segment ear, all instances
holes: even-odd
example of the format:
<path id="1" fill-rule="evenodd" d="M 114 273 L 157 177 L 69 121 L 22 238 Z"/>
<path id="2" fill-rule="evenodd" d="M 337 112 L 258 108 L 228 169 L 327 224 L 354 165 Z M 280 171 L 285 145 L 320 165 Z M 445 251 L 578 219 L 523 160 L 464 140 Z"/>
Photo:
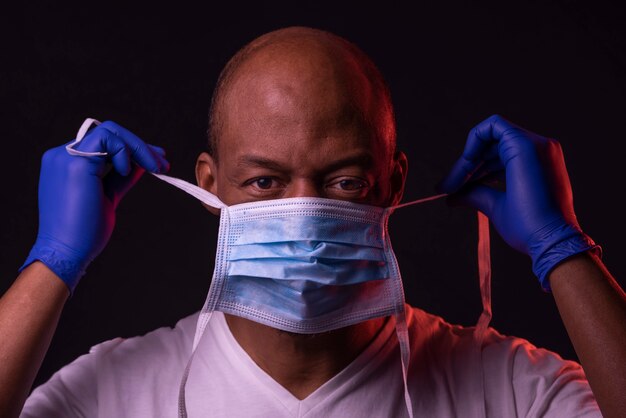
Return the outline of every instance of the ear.
<path id="1" fill-rule="evenodd" d="M 390 194 L 389 198 L 390 204 L 389 206 L 393 206 L 399 204 L 403 195 L 408 168 L 408 161 L 406 155 L 399 150 L 394 157 L 394 158 L 390 180 Z"/>
<path id="2" fill-rule="evenodd" d="M 217 182 L 216 178 L 217 168 L 215 161 L 211 155 L 206 152 L 202 152 L 197 158 L 195 170 L 197 185 L 217 196 Z M 217 209 L 202 203 L 205 208 L 215 215 L 219 215 L 220 211 Z"/>

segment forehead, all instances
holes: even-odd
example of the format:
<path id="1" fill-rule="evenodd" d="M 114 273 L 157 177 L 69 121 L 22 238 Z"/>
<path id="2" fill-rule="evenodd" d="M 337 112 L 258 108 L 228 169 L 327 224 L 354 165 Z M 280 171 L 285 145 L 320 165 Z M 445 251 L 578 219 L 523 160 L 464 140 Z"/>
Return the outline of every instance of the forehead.
<path id="1" fill-rule="evenodd" d="M 376 159 L 384 156 L 379 141 L 375 140 L 376 136 L 355 109 L 347 108 L 339 109 L 315 108 L 310 104 L 284 98 L 287 93 L 279 92 L 275 97 L 271 97 L 266 101 L 246 106 L 247 111 L 236 112 L 235 117 L 229 118 L 219 145 L 221 158 L 239 161 L 254 156 L 278 162 L 284 167 L 291 167 L 296 170 L 305 168 L 310 171 L 322 166 L 331 165 L 332 160 L 344 158 L 348 155 L 365 153 Z"/>
<path id="2" fill-rule="evenodd" d="M 243 136 L 280 138 L 306 135 L 319 138 L 340 134 L 341 138 L 358 137 L 374 145 L 371 140 L 377 137 L 375 125 L 377 118 L 372 110 L 375 99 L 372 85 L 360 69 L 357 61 L 342 49 L 334 49 L 308 42 L 275 45 L 256 52 L 247 58 L 238 68 L 224 97 L 221 110 L 222 122 L 222 134 L 219 142 L 234 141 Z"/>

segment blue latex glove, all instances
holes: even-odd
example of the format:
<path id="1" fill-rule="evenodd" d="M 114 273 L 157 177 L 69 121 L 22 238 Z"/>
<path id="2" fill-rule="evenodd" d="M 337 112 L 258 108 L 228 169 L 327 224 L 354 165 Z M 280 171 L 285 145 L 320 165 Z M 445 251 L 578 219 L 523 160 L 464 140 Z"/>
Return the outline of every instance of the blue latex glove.
<path id="1" fill-rule="evenodd" d="M 88 132 L 75 149 L 85 152 L 106 152 L 109 156 L 71 156 L 63 145 L 49 150 L 43 155 L 39 184 L 39 229 L 35 244 L 20 271 L 36 260 L 40 260 L 65 282 L 72 293 L 89 264 L 103 249 L 111 236 L 115 222 L 115 209 L 126 192 L 138 181 L 145 169 L 154 172 L 165 172 L 170 168 L 163 149 L 145 143 L 131 132 L 113 122 L 107 121 Z"/>
<path id="2" fill-rule="evenodd" d="M 470 130 L 463 154 L 455 163 L 449 174 L 438 186 L 442 193 L 454 193 L 450 198 L 452 204 L 468 205 L 482 212 L 489 217 L 497 231 L 508 244 L 531 257 L 533 271 L 546 291 L 550 290 L 548 275 L 555 266 L 570 256 L 592 249 L 601 250 L 580 228 L 574 212 L 572 192 L 560 144 L 556 140 L 543 137 L 519 127 L 495 114 Z M 504 187 L 494 187 L 493 180 L 504 180 Z"/>

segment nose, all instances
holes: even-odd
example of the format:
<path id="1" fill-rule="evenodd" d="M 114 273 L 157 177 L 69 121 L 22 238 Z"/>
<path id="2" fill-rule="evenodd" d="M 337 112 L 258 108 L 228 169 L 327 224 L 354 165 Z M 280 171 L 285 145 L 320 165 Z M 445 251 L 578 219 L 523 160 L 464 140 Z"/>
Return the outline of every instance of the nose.
<path id="1" fill-rule="evenodd" d="M 323 194 L 318 185 L 314 180 L 310 179 L 301 178 L 292 180 L 283 197 L 287 198 L 300 197 L 324 197 Z"/>

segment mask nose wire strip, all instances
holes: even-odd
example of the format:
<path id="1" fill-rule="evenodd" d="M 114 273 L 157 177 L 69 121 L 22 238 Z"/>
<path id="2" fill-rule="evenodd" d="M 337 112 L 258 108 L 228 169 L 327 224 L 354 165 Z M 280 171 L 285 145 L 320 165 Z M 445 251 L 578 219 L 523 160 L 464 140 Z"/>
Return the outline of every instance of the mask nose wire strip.
<path id="1" fill-rule="evenodd" d="M 484 399 L 477 406 L 479 410 L 476 416 L 487 417 L 486 398 L 484 379 L 484 371 L 482 355 L 482 349 L 486 333 L 492 316 L 491 299 L 491 269 L 490 250 L 489 221 L 488 217 L 479 211 L 477 212 L 478 222 L 478 269 L 481 297 L 483 310 L 477 322 L 473 336 L 476 359 L 475 363 L 478 368 L 477 374 L 480 379 L 480 383 L 477 388 L 478 392 L 476 399 Z"/>

